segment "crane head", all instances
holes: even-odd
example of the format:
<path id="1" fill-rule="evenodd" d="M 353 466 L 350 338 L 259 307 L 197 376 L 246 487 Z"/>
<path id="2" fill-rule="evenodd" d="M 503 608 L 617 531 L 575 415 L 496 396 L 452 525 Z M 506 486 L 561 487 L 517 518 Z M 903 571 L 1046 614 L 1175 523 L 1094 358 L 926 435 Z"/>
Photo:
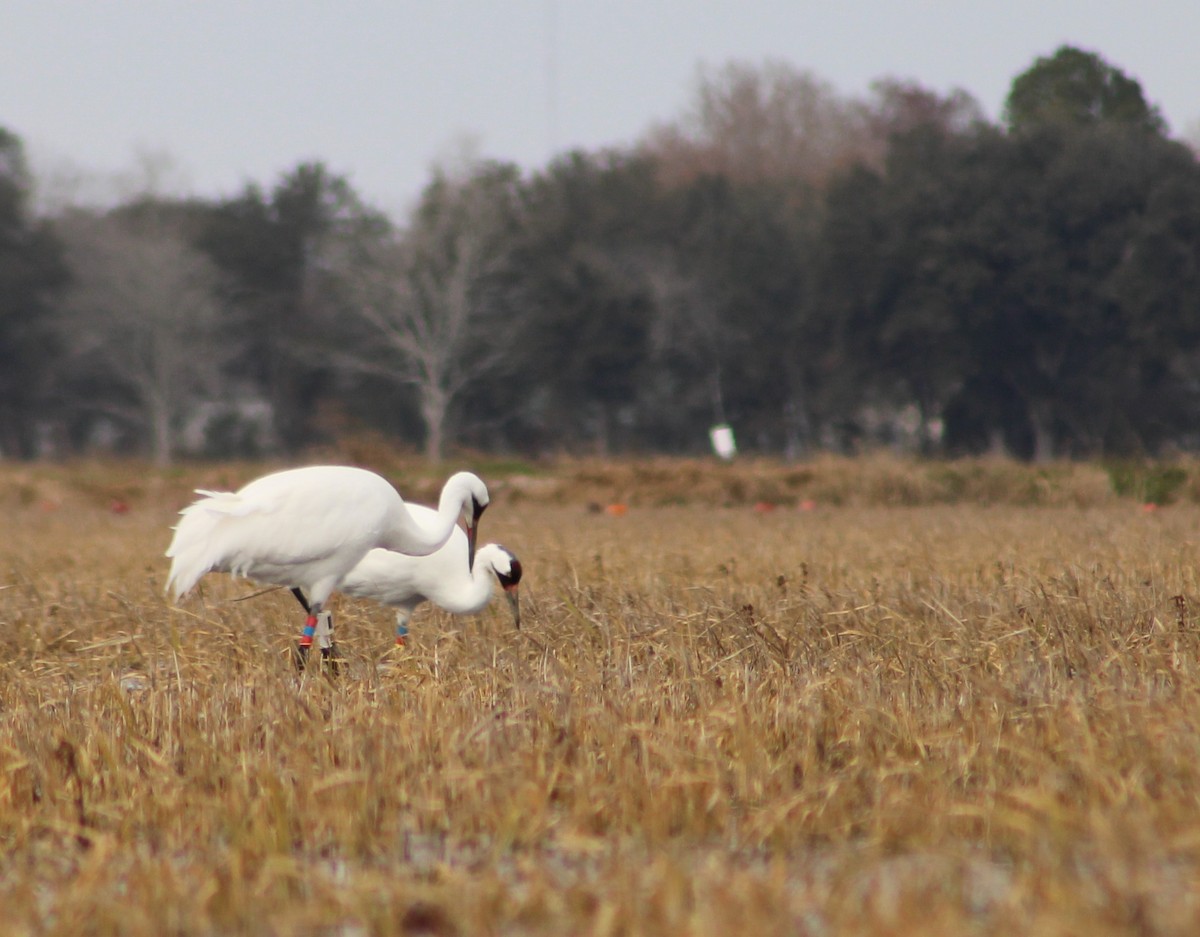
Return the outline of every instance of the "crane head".
<path id="1" fill-rule="evenodd" d="M 439 505 L 439 512 L 457 509 L 468 539 L 468 572 L 473 571 L 478 523 L 479 519 L 490 500 L 486 486 L 480 478 L 471 472 L 461 471 L 451 476 L 443 487 Z"/>
<path id="2" fill-rule="evenodd" d="M 509 568 L 507 572 L 496 568 L 496 574 L 513 615 L 515 627 L 519 630 L 521 625 L 519 595 L 519 586 L 523 573 L 520 561 L 506 549 L 502 548 L 509 557 Z"/>

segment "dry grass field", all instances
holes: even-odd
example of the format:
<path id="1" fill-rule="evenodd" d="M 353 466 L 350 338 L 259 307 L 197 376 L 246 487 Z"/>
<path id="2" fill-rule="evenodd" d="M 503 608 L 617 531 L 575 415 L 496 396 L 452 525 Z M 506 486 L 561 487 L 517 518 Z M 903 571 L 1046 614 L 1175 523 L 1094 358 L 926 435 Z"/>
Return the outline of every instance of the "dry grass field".
<path id="1" fill-rule="evenodd" d="M 1094 467 L 824 461 L 803 466 L 569 463 L 544 471 L 478 466 L 494 489 L 481 537 L 509 545 L 524 561 L 523 631 L 515 632 L 503 603 L 471 619 L 422 608 L 405 651 L 390 654 L 392 612 L 362 601 L 334 603 L 348 673 L 296 675 L 288 652 L 303 620 L 284 591 L 237 602 L 258 587 L 215 575 L 177 608 L 162 596 L 169 525 L 195 485 L 234 487 L 265 470 L 262 466 L 199 466 L 165 474 L 125 465 L 0 466 L 0 626 L 0 931 L 9 935 L 842 935 L 1193 935 L 1200 930 L 1200 512 L 1187 479 L 1173 481 L 1174 502 L 1151 511 L 1138 496 L 1114 494 L 1111 474 Z M 409 468 L 393 475 L 402 491 L 432 496 L 438 474 Z"/>

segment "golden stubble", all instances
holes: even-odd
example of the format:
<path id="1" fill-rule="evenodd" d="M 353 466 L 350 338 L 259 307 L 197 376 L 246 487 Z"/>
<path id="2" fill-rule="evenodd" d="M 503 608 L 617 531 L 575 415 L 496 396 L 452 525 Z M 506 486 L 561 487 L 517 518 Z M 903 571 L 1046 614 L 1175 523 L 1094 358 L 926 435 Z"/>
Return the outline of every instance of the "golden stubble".
<path id="1" fill-rule="evenodd" d="M 1200 926 L 1200 756 L 1195 505 L 1148 511 L 1129 501 L 1091 497 L 1044 506 L 784 504 L 768 511 L 687 501 L 610 513 L 567 497 L 494 499 L 481 538 L 503 542 L 523 559 L 523 631 L 515 632 L 502 601 L 480 616 L 458 619 L 424 606 L 403 652 L 390 650 L 391 611 L 364 602 L 336 601 L 337 636 L 348 667 L 338 678 L 293 672 L 289 650 L 303 620 L 283 590 L 236 602 L 259 587 L 213 575 L 177 608 L 163 598 L 164 550 L 181 495 L 169 485 L 124 508 L 104 497 L 12 500 L 0 561 L 0 901 L 8 934 L 87 934 L 1191 934 Z"/>

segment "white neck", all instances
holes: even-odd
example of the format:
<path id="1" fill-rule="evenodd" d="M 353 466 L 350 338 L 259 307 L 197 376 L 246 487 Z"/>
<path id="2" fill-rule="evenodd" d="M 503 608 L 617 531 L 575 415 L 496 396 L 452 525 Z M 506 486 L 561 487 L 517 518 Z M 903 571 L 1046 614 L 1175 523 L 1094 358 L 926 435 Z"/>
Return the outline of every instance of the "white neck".
<path id="1" fill-rule="evenodd" d="M 477 552 L 474 565 L 469 578 L 464 578 L 452 594 L 441 597 L 437 604 L 453 614 L 468 614 L 480 611 L 487 606 L 493 595 L 496 579 L 493 573 L 492 561 L 494 546 L 488 543 Z"/>
<path id="2" fill-rule="evenodd" d="M 460 509 L 459 504 L 449 502 L 444 491 L 437 512 L 409 510 L 409 515 L 412 519 L 415 533 L 413 539 L 426 548 L 425 553 L 433 553 L 449 539 L 457 525 Z"/>
<path id="3" fill-rule="evenodd" d="M 402 509 L 406 517 L 399 521 L 394 536 L 380 545 L 392 550 L 411 555 L 428 555 L 436 551 L 449 539 L 455 528 L 464 506 L 471 496 L 469 489 L 460 479 L 462 472 L 448 480 L 442 490 L 437 511 L 418 505 L 404 505 Z"/>

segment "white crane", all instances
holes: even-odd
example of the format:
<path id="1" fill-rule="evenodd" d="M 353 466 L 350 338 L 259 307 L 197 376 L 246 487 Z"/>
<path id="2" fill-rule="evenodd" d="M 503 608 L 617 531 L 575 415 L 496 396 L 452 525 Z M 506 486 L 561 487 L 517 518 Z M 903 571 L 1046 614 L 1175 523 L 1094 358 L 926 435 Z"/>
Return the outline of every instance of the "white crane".
<path id="1" fill-rule="evenodd" d="M 408 632 L 407 625 L 418 606 L 427 601 L 455 615 L 473 614 L 483 610 L 493 598 L 495 584 L 499 583 L 508 602 L 516 629 L 520 629 L 519 585 L 523 574 L 521 563 L 515 555 L 502 545 L 490 543 L 478 548 L 473 571 L 469 575 L 461 571 L 460 560 L 459 537 L 453 535 L 445 548 L 429 556 L 413 557 L 382 549 L 372 550 L 343 580 L 340 591 L 348 595 L 372 599 L 396 609 L 396 644 L 404 644 Z"/>
<path id="2" fill-rule="evenodd" d="M 443 546 L 463 521 L 467 546 L 464 575 L 473 567 L 478 520 L 490 500 L 485 484 L 471 472 L 459 472 L 449 478 L 443 487 L 437 511 L 425 508 L 418 514 L 383 477 L 367 470 L 342 466 L 315 466 L 278 472 L 256 479 L 235 493 L 198 490 L 202 498 L 185 508 L 166 555 L 173 559 L 166 586 L 178 599 L 212 570 L 291 588 L 299 597 L 301 588 L 308 593 L 308 615 L 299 646 L 300 664 L 306 659 L 323 606 L 345 576 L 375 547 L 415 555 L 428 555 Z"/>
<path id="3" fill-rule="evenodd" d="M 523 571 L 519 560 L 510 550 L 498 544 L 487 544 L 479 548 L 469 571 L 464 567 L 469 553 L 467 538 L 462 531 L 455 529 L 446 544 L 434 553 L 423 556 L 406 555 L 387 549 L 372 549 L 343 579 L 337 591 L 357 597 L 369 598 L 396 609 L 396 643 L 403 646 L 408 632 L 407 625 L 416 608 L 427 600 L 453 614 L 473 614 L 485 608 L 494 594 L 494 584 L 499 583 L 508 602 L 516 628 L 520 628 L 519 586 Z M 410 505 L 409 510 L 421 520 L 431 520 L 435 512 L 419 505 Z M 332 644 L 332 621 L 327 621 L 328 632 L 322 636 Z M 302 592 L 293 590 L 300 603 L 308 607 Z"/>

